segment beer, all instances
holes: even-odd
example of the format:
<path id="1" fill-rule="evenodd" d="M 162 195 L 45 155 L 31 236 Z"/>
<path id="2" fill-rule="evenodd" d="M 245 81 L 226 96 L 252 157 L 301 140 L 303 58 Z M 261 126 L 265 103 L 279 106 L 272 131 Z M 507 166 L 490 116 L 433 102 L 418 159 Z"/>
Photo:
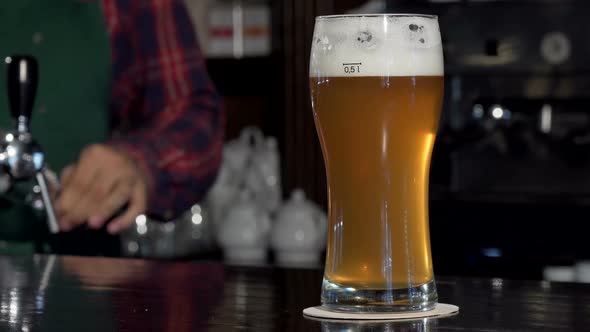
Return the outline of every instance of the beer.
<path id="1" fill-rule="evenodd" d="M 322 302 L 347 311 L 346 304 L 371 306 L 370 310 L 422 310 L 431 308 L 436 301 L 428 224 L 428 179 L 431 154 L 439 119 L 443 93 L 443 76 L 442 53 L 436 18 L 423 16 L 346 16 L 317 18 L 311 60 L 310 83 L 315 122 L 322 148 L 328 181 L 329 209 L 328 242 Z"/>
<path id="2" fill-rule="evenodd" d="M 330 195 L 330 230 L 325 271 L 327 279 L 336 284 L 345 284 L 350 287 L 379 289 L 416 287 L 432 280 L 433 276 L 428 233 L 428 176 L 431 152 L 437 127 L 442 96 L 442 78 L 434 76 L 414 77 L 332 77 L 323 79 L 313 78 L 311 82 L 317 128 L 322 142 Z"/>

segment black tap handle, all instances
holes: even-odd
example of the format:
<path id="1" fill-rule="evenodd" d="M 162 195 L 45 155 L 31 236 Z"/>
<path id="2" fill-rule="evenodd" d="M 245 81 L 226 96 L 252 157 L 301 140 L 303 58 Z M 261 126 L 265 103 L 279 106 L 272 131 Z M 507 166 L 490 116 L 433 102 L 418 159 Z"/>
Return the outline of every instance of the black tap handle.
<path id="1" fill-rule="evenodd" d="M 35 57 L 24 55 L 15 55 L 6 58 L 5 60 L 7 67 L 7 85 L 11 116 L 17 121 L 19 130 L 28 131 L 28 127 L 32 113 L 34 101 L 38 83 L 38 65 Z"/>

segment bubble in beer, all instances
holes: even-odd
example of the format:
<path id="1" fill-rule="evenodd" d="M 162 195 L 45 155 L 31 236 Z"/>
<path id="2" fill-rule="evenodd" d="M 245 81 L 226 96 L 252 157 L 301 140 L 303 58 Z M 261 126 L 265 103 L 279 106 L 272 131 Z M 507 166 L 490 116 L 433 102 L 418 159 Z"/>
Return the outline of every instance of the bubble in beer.
<path id="1" fill-rule="evenodd" d="M 376 42 L 376 38 L 374 38 L 373 33 L 367 30 L 364 30 L 359 32 L 356 38 L 357 44 L 359 46 L 364 49 L 366 49 L 371 50 L 375 48 L 377 44 Z"/>
<path id="2" fill-rule="evenodd" d="M 418 48 L 423 47 L 426 43 L 426 37 L 428 33 L 428 29 L 426 31 L 424 25 L 420 25 L 412 23 L 408 25 L 409 31 L 407 34 L 408 39 L 411 44 Z"/>
<path id="3" fill-rule="evenodd" d="M 367 43 L 371 41 L 372 40 L 372 36 L 371 32 L 367 31 L 362 31 L 357 38 L 358 41 L 362 43 Z"/>
<path id="4" fill-rule="evenodd" d="M 318 44 L 317 48 L 316 49 L 324 54 L 330 53 L 328 52 L 332 50 L 332 44 L 327 36 L 319 36 L 321 37 L 316 37 L 316 44 Z"/>

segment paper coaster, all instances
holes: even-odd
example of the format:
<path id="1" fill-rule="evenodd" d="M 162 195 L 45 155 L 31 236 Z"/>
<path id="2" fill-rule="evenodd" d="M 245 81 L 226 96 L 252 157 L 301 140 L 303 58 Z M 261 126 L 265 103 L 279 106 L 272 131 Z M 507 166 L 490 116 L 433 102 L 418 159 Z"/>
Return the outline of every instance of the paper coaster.
<path id="1" fill-rule="evenodd" d="M 450 304 L 438 303 L 434 309 L 426 311 L 405 312 L 399 313 L 387 312 L 365 313 L 354 313 L 330 311 L 320 306 L 307 308 L 303 310 L 303 314 L 306 316 L 324 319 L 355 320 L 410 320 L 427 318 L 451 316 L 459 312 L 459 307 Z"/>

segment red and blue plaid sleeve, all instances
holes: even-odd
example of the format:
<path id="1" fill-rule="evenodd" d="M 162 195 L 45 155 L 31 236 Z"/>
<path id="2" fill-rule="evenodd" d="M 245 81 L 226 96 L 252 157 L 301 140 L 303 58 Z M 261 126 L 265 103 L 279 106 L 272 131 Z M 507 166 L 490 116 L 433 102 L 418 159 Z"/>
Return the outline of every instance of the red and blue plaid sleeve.
<path id="1" fill-rule="evenodd" d="M 183 2 L 179 0 L 102 0 L 103 7 L 112 47 L 112 98 L 110 108 L 111 122 L 114 133 L 112 144 L 126 151 L 137 163 L 148 179 L 149 195 L 148 213 L 166 218 L 172 218 L 203 198 L 215 178 L 220 161 L 223 138 L 224 116 L 220 107 L 220 100 L 207 74 L 204 61 L 198 45 L 193 26 Z"/>

